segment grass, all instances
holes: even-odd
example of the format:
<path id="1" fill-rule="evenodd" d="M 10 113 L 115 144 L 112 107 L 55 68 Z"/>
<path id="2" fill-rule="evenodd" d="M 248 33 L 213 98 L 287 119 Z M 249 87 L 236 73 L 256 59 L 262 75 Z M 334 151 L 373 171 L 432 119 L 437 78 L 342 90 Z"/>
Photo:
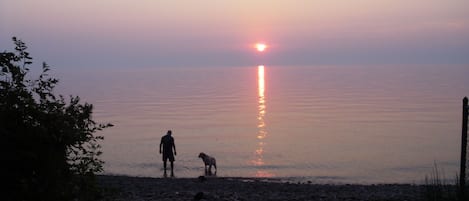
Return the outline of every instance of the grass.
<path id="1" fill-rule="evenodd" d="M 456 201 L 460 199 L 458 199 L 459 187 L 459 180 L 456 174 L 455 181 L 453 184 L 447 182 L 445 178 L 444 172 L 440 171 L 436 163 L 435 163 L 430 176 L 425 176 L 425 181 L 422 198 L 426 201 Z"/>

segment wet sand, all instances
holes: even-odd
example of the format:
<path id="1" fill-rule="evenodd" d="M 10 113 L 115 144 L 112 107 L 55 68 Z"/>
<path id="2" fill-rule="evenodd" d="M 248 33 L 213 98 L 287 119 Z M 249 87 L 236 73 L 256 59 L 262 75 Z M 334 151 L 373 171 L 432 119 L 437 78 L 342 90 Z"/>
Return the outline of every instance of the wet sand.
<path id="1" fill-rule="evenodd" d="M 256 178 L 227 178 L 217 177 L 191 178 L 153 178 L 118 176 L 98 176 L 98 181 L 101 186 L 105 188 L 103 200 L 117 200 L 121 201 L 134 200 L 222 200 L 230 201 L 241 200 L 322 200 L 326 201 L 345 200 L 359 200 L 388 201 L 420 200 L 422 187 L 418 185 L 396 184 L 364 185 L 352 184 L 331 185 L 327 184 L 297 183 L 279 182 L 281 180 Z"/>

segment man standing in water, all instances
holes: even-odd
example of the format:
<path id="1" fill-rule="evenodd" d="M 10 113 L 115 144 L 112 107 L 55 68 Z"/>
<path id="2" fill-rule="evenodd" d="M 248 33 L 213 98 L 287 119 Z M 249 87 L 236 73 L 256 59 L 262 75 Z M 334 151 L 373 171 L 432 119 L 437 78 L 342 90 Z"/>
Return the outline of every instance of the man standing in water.
<path id="1" fill-rule="evenodd" d="M 174 172 L 173 171 L 174 167 L 173 163 L 175 159 L 174 156 L 175 155 L 177 155 L 176 150 L 175 144 L 174 142 L 174 138 L 171 136 L 172 132 L 171 130 L 168 130 L 166 135 L 161 138 L 160 146 L 159 150 L 160 154 L 162 153 L 163 155 L 162 160 L 163 158 L 164 166 L 164 175 L 166 175 L 167 165 L 167 160 L 169 159 L 171 167 L 171 176 L 174 176 Z M 174 149 L 174 155 L 173 153 L 173 148 Z"/>

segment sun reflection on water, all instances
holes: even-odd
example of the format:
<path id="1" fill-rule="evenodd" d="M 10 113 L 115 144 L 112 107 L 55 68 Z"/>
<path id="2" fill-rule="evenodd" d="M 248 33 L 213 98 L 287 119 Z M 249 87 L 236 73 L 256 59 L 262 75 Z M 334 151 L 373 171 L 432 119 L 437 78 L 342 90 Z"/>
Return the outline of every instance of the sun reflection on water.
<path id="1" fill-rule="evenodd" d="M 265 79 L 264 66 L 259 64 L 258 69 L 258 112 L 257 117 L 258 121 L 257 125 L 258 131 L 257 133 L 258 145 L 257 149 L 255 151 L 255 160 L 252 161 L 255 166 L 261 166 L 266 165 L 263 158 L 264 152 L 264 148 L 265 144 L 264 140 L 267 136 L 266 124 L 265 119 L 266 111 L 265 88 Z M 270 172 L 264 170 L 258 169 L 256 173 L 256 177 L 270 177 L 275 176 Z"/>

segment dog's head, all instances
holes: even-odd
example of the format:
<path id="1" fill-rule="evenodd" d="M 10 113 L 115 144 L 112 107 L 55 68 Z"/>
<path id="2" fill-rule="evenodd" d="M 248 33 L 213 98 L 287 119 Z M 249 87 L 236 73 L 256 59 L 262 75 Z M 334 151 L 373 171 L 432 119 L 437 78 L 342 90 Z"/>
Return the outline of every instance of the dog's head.
<path id="1" fill-rule="evenodd" d="M 206 154 L 202 152 L 201 152 L 198 157 L 201 158 L 205 158 L 206 156 Z"/>

